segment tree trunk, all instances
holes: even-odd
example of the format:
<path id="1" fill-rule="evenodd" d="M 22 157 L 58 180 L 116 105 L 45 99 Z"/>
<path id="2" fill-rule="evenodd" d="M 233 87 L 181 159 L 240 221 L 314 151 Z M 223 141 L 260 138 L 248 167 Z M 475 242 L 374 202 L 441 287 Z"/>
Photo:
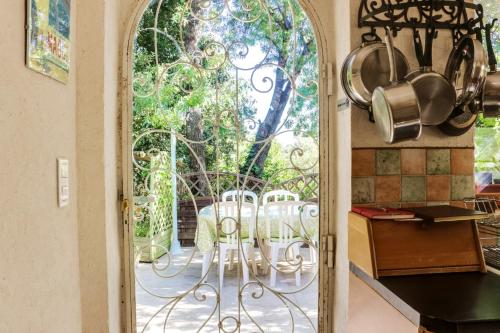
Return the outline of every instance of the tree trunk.
<path id="1" fill-rule="evenodd" d="M 204 140 L 203 127 L 203 116 L 201 108 L 191 108 L 186 116 L 186 138 L 195 143 L 187 143 L 191 146 L 190 155 L 190 171 L 196 173 L 200 173 L 200 174 L 197 186 L 199 189 L 200 196 L 207 196 L 208 194 L 206 180 L 203 174 L 206 169 L 206 160 L 205 145 L 201 143 L 196 143 Z M 193 17 L 188 20 L 185 32 L 186 32 L 184 42 L 185 50 L 190 58 L 197 49 L 197 38 L 199 30 L 199 20 Z M 193 6 L 192 9 L 195 15 L 199 10 L 199 6 Z"/>
<path id="2" fill-rule="evenodd" d="M 275 81 L 275 85 L 270 106 L 264 120 L 259 126 L 256 134 L 255 141 L 251 148 L 241 172 L 246 173 L 250 169 L 250 175 L 260 178 L 263 172 L 265 162 L 268 156 L 271 146 L 271 142 L 267 140 L 275 133 L 281 121 L 282 116 L 289 99 L 292 88 L 291 83 L 281 70 L 277 70 Z"/>
<path id="3" fill-rule="evenodd" d="M 189 164 L 191 172 L 196 172 L 203 173 L 206 167 L 205 145 L 201 143 L 196 143 L 204 140 L 203 133 L 202 110 L 198 108 L 193 108 L 186 116 L 186 137 L 195 143 L 188 143 L 191 148 L 190 153 L 190 164 Z M 198 185 L 200 196 L 207 196 L 207 186 L 205 177 L 202 173 L 199 177 Z"/>
<path id="4" fill-rule="evenodd" d="M 249 174 L 260 179 L 264 170 L 264 165 L 269 153 L 272 142 L 267 141 L 276 131 L 281 121 L 282 116 L 289 99 L 292 89 L 291 83 L 281 70 L 277 70 L 275 79 L 275 83 L 272 100 L 264 121 L 260 124 L 255 138 L 255 142 L 252 147 L 241 170 L 244 174 L 250 169 Z M 296 57 L 299 61 L 293 73 L 295 78 L 299 75 L 305 63 L 304 58 L 310 54 L 310 44 L 305 44 L 304 46 Z M 282 60 L 278 63 L 282 68 L 286 68 L 287 60 Z"/>

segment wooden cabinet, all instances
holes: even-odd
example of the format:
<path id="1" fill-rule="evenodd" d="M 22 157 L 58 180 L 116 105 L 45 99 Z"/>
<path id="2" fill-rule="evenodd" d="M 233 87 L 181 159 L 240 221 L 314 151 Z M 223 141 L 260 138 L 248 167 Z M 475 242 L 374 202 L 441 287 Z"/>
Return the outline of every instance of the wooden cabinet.
<path id="1" fill-rule="evenodd" d="M 374 278 L 385 276 L 426 274 L 433 273 L 468 272 L 477 271 L 486 272 L 484 259 L 479 241 L 477 227 L 474 220 L 441 223 L 433 222 L 399 222 L 391 220 L 372 220 L 351 212 L 349 216 L 349 243 L 348 253 L 350 261 L 370 276 Z"/>

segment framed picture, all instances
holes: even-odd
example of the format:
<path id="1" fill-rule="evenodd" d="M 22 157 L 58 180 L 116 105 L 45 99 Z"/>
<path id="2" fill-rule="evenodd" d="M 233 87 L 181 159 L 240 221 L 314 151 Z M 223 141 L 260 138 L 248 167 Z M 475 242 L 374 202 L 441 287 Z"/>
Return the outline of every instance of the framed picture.
<path id="1" fill-rule="evenodd" d="M 71 0 L 27 0 L 27 44 L 26 61 L 27 67 L 57 80 L 64 83 L 68 81 L 70 65 L 70 30 Z"/>

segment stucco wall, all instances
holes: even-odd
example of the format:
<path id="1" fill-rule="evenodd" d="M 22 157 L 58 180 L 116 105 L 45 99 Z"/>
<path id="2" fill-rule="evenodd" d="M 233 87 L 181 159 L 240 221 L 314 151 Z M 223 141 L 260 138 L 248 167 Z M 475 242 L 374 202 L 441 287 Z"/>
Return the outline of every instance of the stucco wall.
<path id="1" fill-rule="evenodd" d="M 91 0 L 93 1 L 78 1 L 78 21 L 76 26 L 78 38 L 77 101 L 77 126 L 76 130 L 78 153 L 79 207 L 78 216 L 79 222 L 82 324 L 82 331 L 94 333 L 121 332 L 121 308 L 122 274 L 121 247 L 122 229 L 119 214 L 120 205 L 118 196 L 119 192 L 118 148 L 119 140 L 118 76 L 121 39 L 119 35 L 120 27 L 118 20 L 120 9 L 118 1 Z"/>
<path id="2" fill-rule="evenodd" d="M 72 28 L 72 63 L 69 84 L 63 84 L 25 68 L 25 1 L 4 1 L 0 16 L 1 27 L 0 32 L 0 148 L 1 156 L 0 181 L 0 332 L 80 332 L 81 325 L 80 314 L 79 263 L 77 210 L 76 145 L 75 127 L 76 121 L 75 70 L 78 64 L 76 57 L 76 32 L 75 28 L 76 6 L 72 6 L 73 21 Z M 56 157 L 67 157 L 70 163 L 70 175 L 71 199 L 68 207 L 57 208 Z"/>

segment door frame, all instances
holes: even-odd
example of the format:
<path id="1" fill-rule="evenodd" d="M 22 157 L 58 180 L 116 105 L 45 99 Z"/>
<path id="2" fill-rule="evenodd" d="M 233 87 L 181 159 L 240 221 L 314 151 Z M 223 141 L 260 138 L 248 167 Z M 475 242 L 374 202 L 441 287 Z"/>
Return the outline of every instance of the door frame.
<path id="1" fill-rule="evenodd" d="M 336 134 L 338 130 L 335 123 L 337 110 L 336 95 L 337 88 L 335 76 L 335 55 L 334 23 L 331 18 L 333 14 L 334 0 L 298 0 L 302 8 L 311 21 L 315 34 L 318 51 L 319 77 L 319 146 L 320 196 L 319 200 L 320 212 L 320 239 L 318 277 L 318 333 L 329 333 L 334 332 L 335 281 L 336 277 L 334 268 L 336 240 L 334 236 L 337 230 L 336 221 L 338 207 L 335 197 L 337 189 L 336 182 L 338 164 L 334 162 L 336 157 L 335 151 L 337 139 Z M 130 333 L 136 333 L 134 254 L 133 235 L 133 213 L 131 208 L 133 197 L 132 143 L 132 104 L 133 100 L 132 83 L 133 67 L 132 58 L 135 35 L 138 26 L 144 12 L 149 4 L 150 0 L 139 0 L 128 23 L 122 45 L 122 64 L 120 93 L 121 97 L 121 142 L 123 203 L 122 208 L 123 230 L 123 270 L 124 274 L 123 293 L 123 309 L 125 332 Z"/>

